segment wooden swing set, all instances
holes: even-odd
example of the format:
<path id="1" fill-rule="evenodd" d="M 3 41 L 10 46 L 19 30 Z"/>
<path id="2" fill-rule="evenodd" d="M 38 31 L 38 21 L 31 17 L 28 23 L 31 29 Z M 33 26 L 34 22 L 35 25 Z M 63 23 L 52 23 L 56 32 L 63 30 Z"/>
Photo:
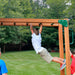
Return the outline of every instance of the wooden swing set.
<path id="1" fill-rule="evenodd" d="M 58 27 L 58 31 L 59 35 L 58 34 L 59 38 L 59 46 L 60 58 L 64 58 L 64 54 L 63 41 L 63 25 L 64 27 L 64 31 L 65 45 L 65 50 L 66 64 L 66 75 L 71 75 L 70 61 L 70 54 L 69 49 L 70 51 L 69 38 L 69 32 L 68 19 L 63 20 L 57 19 L 32 19 L 18 18 L 0 18 L 0 26 L 29 26 L 31 22 L 33 26 L 39 26 L 41 23 L 43 26 L 50 27 Z M 61 70 L 63 71 L 60 71 L 60 75 L 65 75 L 65 70 Z"/>

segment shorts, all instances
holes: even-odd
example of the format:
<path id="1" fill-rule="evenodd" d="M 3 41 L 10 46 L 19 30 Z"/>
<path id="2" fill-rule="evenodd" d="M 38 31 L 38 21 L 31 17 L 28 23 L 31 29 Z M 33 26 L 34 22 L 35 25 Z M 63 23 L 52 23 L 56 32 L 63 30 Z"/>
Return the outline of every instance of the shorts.
<path id="1" fill-rule="evenodd" d="M 53 58 L 47 50 L 48 49 L 43 48 L 43 50 L 37 54 L 41 54 L 39 55 L 48 63 L 50 63 L 51 62 Z"/>

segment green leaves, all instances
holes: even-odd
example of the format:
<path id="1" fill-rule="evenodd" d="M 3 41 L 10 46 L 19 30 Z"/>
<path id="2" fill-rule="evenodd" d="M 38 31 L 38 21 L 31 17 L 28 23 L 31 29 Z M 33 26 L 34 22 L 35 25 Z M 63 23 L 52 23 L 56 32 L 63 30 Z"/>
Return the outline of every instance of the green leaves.
<path id="1" fill-rule="evenodd" d="M 66 7 L 66 5 L 65 0 L 47 0 L 48 5 L 50 6 L 49 11 L 48 11 L 51 16 L 51 18 L 64 18 L 63 14 L 64 16 L 63 12 Z"/>
<path id="2" fill-rule="evenodd" d="M 0 18 L 36 18 L 51 19 L 62 19 L 66 17 L 69 18 L 71 18 L 70 22 L 70 26 L 69 27 L 73 29 L 75 33 L 75 1 L 73 0 L 72 1 L 72 5 L 67 5 L 65 4 L 69 2 L 69 0 L 64 1 L 66 0 L 42 0 L 41 4 L 40 2 L 39 4 L 40 0 L 32 1 L 34 0 L 0 0 Z M 4 26 L 6 27 L 0 26 L 0 43 L 4 43 L 5 44 L 10 43 L 8 44 L 12 43 L 15 44 L 19 44 L 23 42 L 25 42 L 25 44 L 26 44 L 30 43 L 31 39 L 31 35 L 29 27 L 20 26 L 16 27 L 18 26 Z M 59 29 L 52 28 L 48 27 L 50 28 L 44 27 L 46 28 L 43 28 L 42 36 L 43 42 L 42 41 L 43 46 L 49 48 L 54 46 L 58 46 L 59 42 L 58 44 L 58 34 L 57 30 Z"/>
<path id="3" fill-rule="evenodd" d="M 58 32 L 56 28 L 51 28 L 45 27 L 43 28 L 42 37 L 42 45 L 47 48 L 52 48 L 54 46 L 58 46 L 58 42 L 59 44 L 58 39 Z"/>

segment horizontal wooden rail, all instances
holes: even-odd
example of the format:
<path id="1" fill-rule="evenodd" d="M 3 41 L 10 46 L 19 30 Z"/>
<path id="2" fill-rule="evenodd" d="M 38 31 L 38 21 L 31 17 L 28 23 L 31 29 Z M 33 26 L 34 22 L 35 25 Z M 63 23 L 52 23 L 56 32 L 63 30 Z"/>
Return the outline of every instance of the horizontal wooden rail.
<path id="1" fill-rule="evenodd" d="M 34 26 L 39 26 L 39 25 L 41 22 L 43 26 L 50 26 L 55 27 L 59 26 L 58 20 L 60 19 L 32 19 L 18 18 L 0 18 L 0 26 L 29 26 L 30 24 L 30 23 Z"/>
<path id="2" fill-rule="evenodd" d="M 0 22 L 22 22 L 35 23 L 42 23 L 40 22 L 45 23 L 50 23 L 55 22 L 53 23 L 58 23 L 58 20 L 60 19 L 31 19 L 19 18 L 0 18 Z"/>
<path id="3" fill-rule="evenodd" d="M 30 26 L 30 23 L 17 23 L 19 22 L 15 23 L 17 22 L 13 22 L 9 23 L 11 22 L 6 23 L 4 22 L 0 22 L 0 26 Z M 50 24 L 52 23 L 42 23 L 43 27 L 44 26 L 50 27 L 48 26 L 53 27 L 58 27 L 58 25 L 60 24 L 56 23 L 52 25 Z M 39 26 L 39 23 L 31 23 L 33 26 Z"/>

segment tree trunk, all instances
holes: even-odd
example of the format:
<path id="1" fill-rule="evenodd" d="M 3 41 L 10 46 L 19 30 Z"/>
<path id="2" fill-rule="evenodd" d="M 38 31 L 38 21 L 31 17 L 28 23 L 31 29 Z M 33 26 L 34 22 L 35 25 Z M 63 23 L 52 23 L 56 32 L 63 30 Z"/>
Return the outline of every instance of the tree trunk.
<path id="1" fill-rule="evenodd" d="M 4 54 L 5 52 L 5 45 L 4 43 L 3 52 Z"/>

